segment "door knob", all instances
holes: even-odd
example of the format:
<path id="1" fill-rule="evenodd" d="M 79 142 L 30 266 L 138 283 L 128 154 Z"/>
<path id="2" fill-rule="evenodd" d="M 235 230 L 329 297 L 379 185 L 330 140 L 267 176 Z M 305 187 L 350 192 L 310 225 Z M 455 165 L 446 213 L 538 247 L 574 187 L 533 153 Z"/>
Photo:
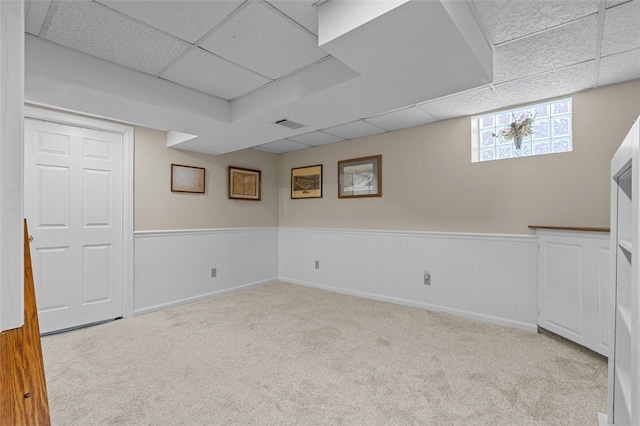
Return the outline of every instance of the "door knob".
<path id="1" fill-rule="evenodd" d="M 34 238 L 33 235 L 29 235 L 29 242 L 32 242 Z"/>

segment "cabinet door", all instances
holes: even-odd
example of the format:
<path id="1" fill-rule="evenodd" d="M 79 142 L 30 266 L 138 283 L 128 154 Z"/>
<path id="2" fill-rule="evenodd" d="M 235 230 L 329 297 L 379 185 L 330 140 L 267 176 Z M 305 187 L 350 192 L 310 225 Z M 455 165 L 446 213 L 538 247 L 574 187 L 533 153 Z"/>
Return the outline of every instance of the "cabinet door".
<path id="1" fill-rule="evenodd" d="M 588 289 L 589 251 L 584 239 L 578 238 L 545 236 L 540 238 L 539 269 L 539 311 L 538 324 L 544 328 L 584 346 L 589 347 L 590 319 L 586 309 L 588 298 Z"/>

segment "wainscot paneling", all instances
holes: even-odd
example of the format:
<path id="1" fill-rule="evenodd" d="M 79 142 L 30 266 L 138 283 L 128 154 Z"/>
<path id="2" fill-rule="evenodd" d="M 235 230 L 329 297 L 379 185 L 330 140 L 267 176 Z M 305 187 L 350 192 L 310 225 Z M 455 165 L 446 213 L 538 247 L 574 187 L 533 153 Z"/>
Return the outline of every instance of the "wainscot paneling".
<path id="1" fill-rule="evenodd" d="M 230 229 L 216 229 L 169 231 L 140 231 L 134 233 L 135 255 L 135 271 L 134 314 L 140 314 L 195 301 L 215 295 L 255 286 L 276 280 L 278 276 L 278 228 L 232 228 Z M 216 268 L 216 276 L 212 278 L 212 268 Z"/>
<path id="2" fill-rule="evenodd" d="M 535 236 L 384 231 L 350 230 L 280 227 L 279 232 L 279 274 L 281 280 L 343 293 L 449 313 L 479 320 L 535 331 L 537 326 L 537 302 L 536 285 L 537 239 Z M 431 285 L 424 285 L 424 271 L 431 273 Z"/>

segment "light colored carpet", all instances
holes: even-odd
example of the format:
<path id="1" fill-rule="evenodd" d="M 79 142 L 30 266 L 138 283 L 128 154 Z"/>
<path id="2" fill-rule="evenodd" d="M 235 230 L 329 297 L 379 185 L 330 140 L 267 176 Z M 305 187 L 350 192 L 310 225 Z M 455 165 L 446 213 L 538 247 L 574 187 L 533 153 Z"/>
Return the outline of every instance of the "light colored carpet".
<path id="1" fill-rule="evenodd" d="M 546 336 L 402 306 L 379 302 L 283 283 L 273 284 L 147 315 L 47 337 L 42 340 L 53 425 L 534 425 L 597 425 L 597 411 L 606 412 L 607 367 L 605 362 Z"/>

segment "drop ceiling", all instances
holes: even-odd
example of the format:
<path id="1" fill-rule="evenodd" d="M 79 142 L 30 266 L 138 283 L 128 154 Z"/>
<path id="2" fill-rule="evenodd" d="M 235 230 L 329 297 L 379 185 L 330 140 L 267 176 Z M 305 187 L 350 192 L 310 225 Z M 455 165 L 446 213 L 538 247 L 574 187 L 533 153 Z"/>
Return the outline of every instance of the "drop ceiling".
<path id="1" fill-rule="evenodd" d="M 25 97 L 27 101 L 168 131 L 168 145 L 180 149 L 219 154 L 252 147 L 275 153 L 288 152 L 535 101 L 640 78 L 640 0 L 469 0 L 465 1 L 407 0 L 362 1 L 334 0 L 319 2 L 304 0 L 146 1 L 128 0 L 29 0 L 25 2 L 26 60 Z M 293 129 L 273 124 L 282 118 L 302 123 L 304 127 Z"/>

